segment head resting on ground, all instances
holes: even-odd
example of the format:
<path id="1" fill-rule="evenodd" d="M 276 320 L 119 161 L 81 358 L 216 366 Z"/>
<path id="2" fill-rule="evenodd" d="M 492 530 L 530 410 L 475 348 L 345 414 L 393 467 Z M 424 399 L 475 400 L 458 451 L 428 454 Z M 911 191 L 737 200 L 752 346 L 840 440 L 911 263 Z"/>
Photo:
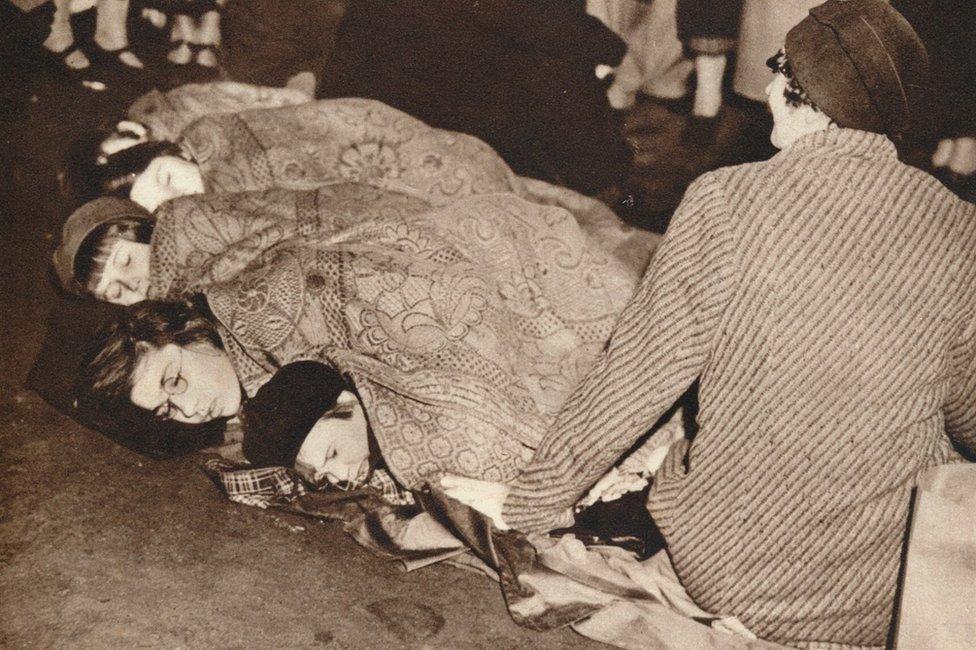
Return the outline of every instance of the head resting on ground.
<path id="1" fill-rule="evenodd" d="M 367 433 L 367 425 L 361 406 L 353 395 L 345 392 L 349 384 L 338 372 L 321 362 L 299 361 L 280 369 L 242 409 L 242 389 L 208 311 L 200 303 L 145 301 L 128 308 L 99 332 L 86 359 L 78 383 L 78 391 L 110 410 L 132 404 L 161 419 L 196 425 L 241 413 L 245 427 L 244 454 L 254 465 L 303 465 L 308 480 L 352 487 L 362 484 L 379 455 Z M 332 412 L 333 418 L 321 415 L 334 411 L 344 395 L 352 401 L 346 417 Z"/>
<path id="2" fill-rule="evenodd" d="M 905 18 L 885 0 L 830 0 L 810 10 L 810 14 L 789 31 L 786 37 L 783 61 L 778 70 L 787 79 L 776 79 L 767 90 L 771 102 L 780 103 L 780 87 L 788 100 L 785 108 L 777 113 L 774 107 L 774 120 L 785 124 L 799 111 L 802 118 L 810 118 L 808 107 L 813 107 L 828 119 L 823 128 L 831 122 L 841 127 L 880 133 L 897 140 L 910 128 L 919 108 L 920 100 L 928 84 L 928 56 L 923 44 Z M 790 131 L 785 126 L 779 131 Z"/>
<path id="3" fill-rule="evenodd" d="M 116 133 L 96 132 L 76 142 L 71 148 L 66 158 L 63 173 L 66 190 L 74 206 L 102 196 L 129 198 L 151 212 L 163 202 L 184 195 L 202 193 L 204 189 L 202 176 L 199 167 L 185 156 L 179 146 L 173 143 L 141 141 L 121 137 Z"/>
<path id="4" fill-rule="evenodd" d="M 129 307 L 99 331 L 84 364 L 79 381 L 79 390 L 109 407 L 128 401 L 161 419 L 196 424 L 233 416 L 238 412 L 242 399 L 242 389 L 210 315 L 202 304 L 146 300 Z"/>
<path id="5" fill-rule="evenodd" d="M 133 202 L 125 199 L 109 197 L 102 197 L 84 204 L 70 215 L 63 227 L 61 241 L 53 256 L 53 266 L 62 288 L 70 293 L 93 296 L 98 299 L 125 305 L 132 304 L 146 298 L 149 278 L 149 244 L 154 222 L 151 214 Z"/>
<path id="6" fill-rule="evenodd" d="M 365 414 L 347 379 L 331 366 L 319 361 L 301 360 L 282 366 L 243 406 L 241 414 L 244 431 L 241 449 L 244 455 L 254 466 L 292 466 L 312 484 L 326 483 L 355 488 L 367 479 L 371 466 L 378 461 L 379 454 L 368 434 Z"/>

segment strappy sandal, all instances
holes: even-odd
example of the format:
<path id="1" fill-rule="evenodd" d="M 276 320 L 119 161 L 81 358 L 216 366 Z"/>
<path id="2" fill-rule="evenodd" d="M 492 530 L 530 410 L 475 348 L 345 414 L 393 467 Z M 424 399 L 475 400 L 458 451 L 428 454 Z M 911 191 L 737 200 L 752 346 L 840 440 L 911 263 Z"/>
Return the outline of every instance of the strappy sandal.
<path id="1" fill-rule="evenodd" d="M 95 46 L 88 51 L 88 56 L 93 65 L 103 68 L 112 67 L 119 68 L 123 70 L 141 70 L 145 68 L 145 65 L 133 51 L 127 48 L 123 48 L 116 50 L 104 50 L 97 46 Z"/>
<path id="2" fill-rule="evenodd" d="M 203 46 L 196 52 L 195 60 L 198 65 L 209 68 L 216 68 L 218 64 L 218 60 L 214 51 L 208 46 Z"/>
<path id="3" fill-rule="evenodd" d="M 37 58 L 47 67 L 52 70 L 68 76 L 72 78 L 77 78 L 91 68 L 91 60 L 81 48 L 74 46 L 70 46 L 61 52 L 55 52 L 43 47 L 41 47 L 37 53 Z M 72 65 L 71 62 L 72 57 L 76 60 L 80 57 L 84 65 Z"/>
<path id="4" fill-rule="evenodd" d="M 169 62 L 175 65 L 188 65 L 193 59 L 193 52 L 188 42 L 184 41 L 180 41 L 178 46 L 169 51 L 166 57 Z"/>

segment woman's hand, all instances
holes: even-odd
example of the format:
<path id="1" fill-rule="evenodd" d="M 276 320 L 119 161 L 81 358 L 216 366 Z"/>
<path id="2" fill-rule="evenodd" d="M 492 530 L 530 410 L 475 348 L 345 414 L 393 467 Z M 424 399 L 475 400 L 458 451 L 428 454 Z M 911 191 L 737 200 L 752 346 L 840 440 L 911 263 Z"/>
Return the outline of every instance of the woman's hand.
<path id="1" fill-rule="evenodd" d="M 441 480 L 441 487 L 447 495 L 489 517 L 497 529 L 508 531 L 509 527 L 502 518 L 502 507 L 508 495 L 509 487 L 501 483 L 473 479 L 451 475 L 446 475 Z"/>

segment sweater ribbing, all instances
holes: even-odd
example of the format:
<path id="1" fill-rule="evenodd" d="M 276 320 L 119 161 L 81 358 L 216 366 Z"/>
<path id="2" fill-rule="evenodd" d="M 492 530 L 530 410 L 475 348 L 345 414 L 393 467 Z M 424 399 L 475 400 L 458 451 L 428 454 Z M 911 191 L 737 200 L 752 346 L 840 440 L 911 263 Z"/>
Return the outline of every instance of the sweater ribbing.
<path id="1" fill-rule="evenodd" d="M 957 459 L 949 439 L 973 449 L 976 438 L 976 331 L 976 206 L 960 201 L 933 178 L 898 161 L 892 144 L 881 135 L 833 128 L 802 139 L 767 162 L 727 168 L 704 175 L 690 187 L 635 297 L 621 316 L 607 350 L 584 382 L 577 387 L 527 469 L 512 486 L 503 514 L 510 525 L 529 532 L 565 522 L 565 510 L 700 376 L 699 432 L 692 446 L 675 447 L 657 477 L 647 506 L 666 537 L 678 576 L 701 607 L 737 617 L 760 636 L 785 643 L 883 644 L 890 619 L 911 490 L 919 473 L 932 466 Z"/>

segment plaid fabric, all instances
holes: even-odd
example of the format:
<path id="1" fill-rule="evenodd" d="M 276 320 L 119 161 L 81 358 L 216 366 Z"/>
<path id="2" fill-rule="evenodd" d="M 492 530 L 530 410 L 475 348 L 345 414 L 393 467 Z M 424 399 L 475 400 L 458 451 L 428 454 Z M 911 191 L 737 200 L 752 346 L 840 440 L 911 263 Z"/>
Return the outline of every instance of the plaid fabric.
<path id="1" fill-rule="evenodd" d="M 283 504 L 309 493 L 309 489 L 301 478 L 294 470 L 284 467 L 254 468 L 237 465 L 221 458 L 205 460 L 203 471 L 214 480 L 231 501 L 261 508 Z M 415 503 L 412 493 L 399 485 L 386 470 L 376 469 L 366 485 L 378 491 L 385 500 L 393 505 L 411 505 Z M 337 487 L 329 485 L 322 485 L 323 490 Z"/>
<path id="2" fill-rule="evenodd" d="M 241 467 L 222 459 L 209 459 L 204 464 L 204 470 L 218 485 L 232 501 L 262 508 L 286 502 L 292 499 L 307 494 L 308 490 L 301 478 L 292 470 L 284 467 L 257 468 Z"/>
<path id="3" fill-rule="evenodd" d="M 375 469 L 372 474 L 366 485 L 379 491 L 384 499 L 393 505 L 413 505 L 415 502 L 412 492 L 400 486 L 389 472 L 384 469 Z"/>

